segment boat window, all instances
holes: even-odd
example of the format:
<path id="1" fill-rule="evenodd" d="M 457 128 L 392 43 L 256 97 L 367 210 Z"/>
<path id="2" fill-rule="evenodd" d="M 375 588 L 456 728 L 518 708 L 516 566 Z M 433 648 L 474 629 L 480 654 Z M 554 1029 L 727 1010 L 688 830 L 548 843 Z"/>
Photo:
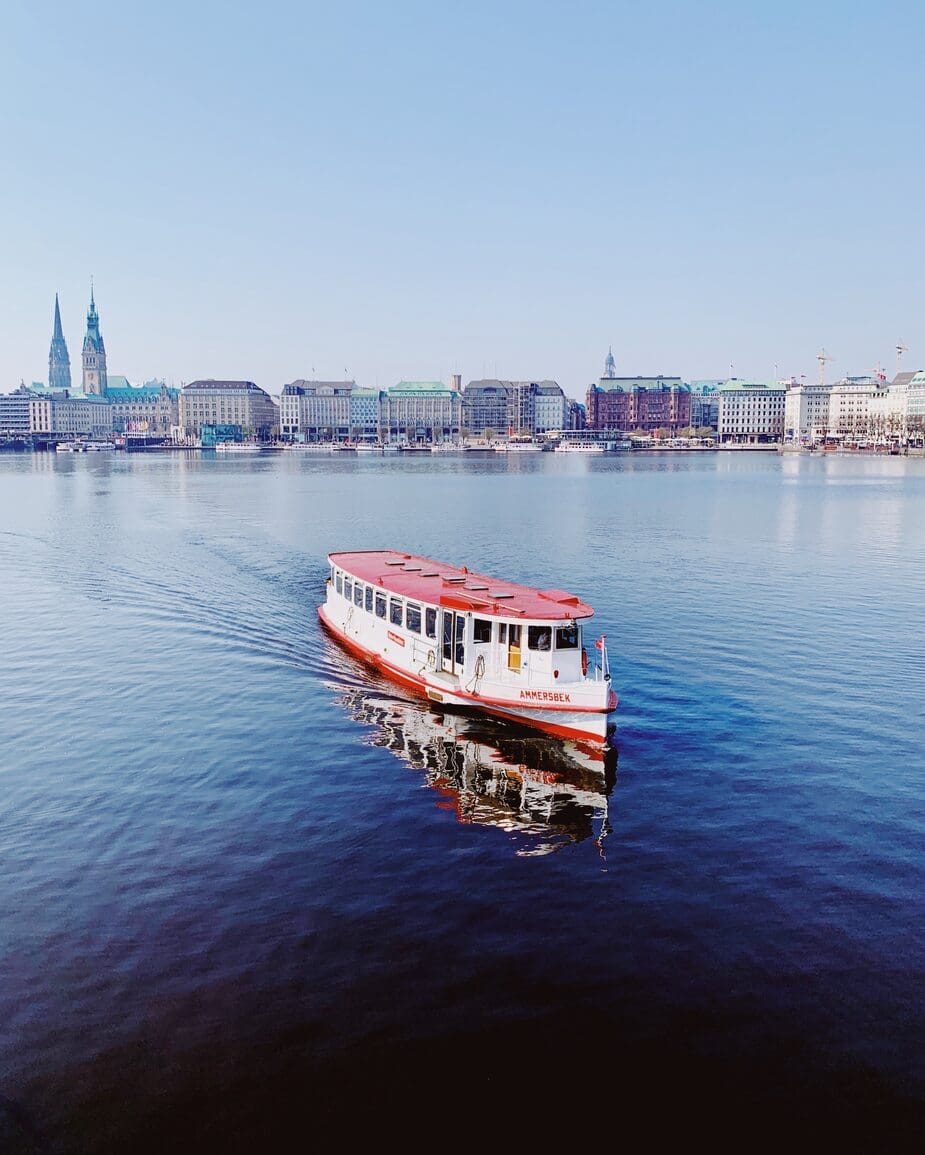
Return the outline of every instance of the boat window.
<path id="1" fill-rule="evenodd" d="M 432 638 L 436 638 L 437 634 L 436 629 L 436 624 L 437 612 L 435 608 L 427 607 L 425 610 L 425 632 L 427 637 Z"/>
<path id="2" fill-rule="evenodd" d="M 342 594 L 343 590 L 343 585 L 342 574 L 339 570 L 336 573 L 335 585 L 338 594 Z"/>
<path id="3" fill-rule="evenodd" d="M 330 577 L 329 579 L 333 585 L 335 576 L 335 571 L 333 565 L 330 568 Z"/>
<path id="4" fill-rule="evenodd" d="M 354 590 L 354 603 L 358 606 L 362 607 L 363 603 L 363 587 L 360 583 L 356 583 Z"/>
<path id="5" fill-rule="evenodd" d="M 372 587 L 367 586 L 365 592 L 365 610 L 371 613 L 373 609 L 374 592 Z"/>
<path id="6" fill-rule="evenodd" d="M 577 625 L 556 628 L 556 650 L 578 649 L 579 644 L 579 629 Z"/>
<path id="7" fill-rule="evenodd" d="M 501 645 L 506 644 L 507 640 L 507 623 L 498 623 L 498 640 Z"/>
<path id="8" fill-rule="evenodd" d="M 376 616 L 382 619 L 386 619 L 386 598 L 384 594 L 376 592 L 375 601 L 375 610 Z"/>
<path id="9" fill-rule="evenodd" d="M 421 610 L 420 606 L 412 603 L 407 603 L 406 612 L 406 626 L 409 631 L 420 634 L 421 630 Z"/>
<path id="10" fill-rule="evenodd" d="M 345 578 L 344 585 L 344 596 L 348 601 L 352 601 L 353 587 L 352 579 Z"/>
<path id="11" fill-rule="evenodd" d="M 548 651 L 551 646 L 551 627 L 547 626 L 528 626 L 528 649 L 536 651 Z"/>
<path id="12" fill-rule="evenodd" d="M 391 623 L 398 626 L 402 626 L 402 613 L 403 605 L 401 600 L 392 598 L 390 601 L 390 610 L 389 614 Z"/>
<path id="13" fill-rule="evenodd" d="M 490 620 L 474 618 L 473 641 L 476 643 L 486 643 L 491 641 L 491 624 Z"/>

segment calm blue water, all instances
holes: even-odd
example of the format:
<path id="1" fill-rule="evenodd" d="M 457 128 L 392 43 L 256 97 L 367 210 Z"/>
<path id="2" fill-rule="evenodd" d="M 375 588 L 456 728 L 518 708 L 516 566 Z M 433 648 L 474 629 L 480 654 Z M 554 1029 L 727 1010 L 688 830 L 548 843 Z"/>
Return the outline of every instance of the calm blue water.
<path id="1" fill-rule="evenodd" d="M 372 1122 L 395 1136 L 507 1141 L 708 1134 L 749 1144 L 771 1132 L 886 1149 L 916 1148 L 925 1114 L 925 756 L 923 752 L 925 460 L 784 458 L 771 454 L 638 455 L 562 461 L 554 454 L 409 460 L 291 453 L 225 460 L 212 455 L 0 456 L 0 948 L 0 1133 L 13 1151 L 283 1150 Z M 619 695 L 616 768 L 589 774 L 558 744 L 494 723 L 433 714 L 343 656 L 320 632 L 315 615 L 330 549 L 399 547 L 529 583 L 573 589 L 597 608 Z"/>

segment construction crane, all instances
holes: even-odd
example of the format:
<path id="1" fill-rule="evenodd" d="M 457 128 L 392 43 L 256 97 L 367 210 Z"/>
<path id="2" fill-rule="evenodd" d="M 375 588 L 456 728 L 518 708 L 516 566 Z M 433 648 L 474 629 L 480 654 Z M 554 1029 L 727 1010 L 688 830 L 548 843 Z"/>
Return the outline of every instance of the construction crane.
<path id="1" fill-rule="evenodd" d="M 908 349 L 901 341 L 896 345 L 896 367 L 897 375 L 900 373 L 902 356 Z"/>
<path id="2" fill-rule="evenodd" d="M 827 362 L 834 360 L 834 358 L 826 354 L 824 346 L 816 358 L 820 365 L 820 385 L 824 385 L 825 381 L 825 366 Z"/>

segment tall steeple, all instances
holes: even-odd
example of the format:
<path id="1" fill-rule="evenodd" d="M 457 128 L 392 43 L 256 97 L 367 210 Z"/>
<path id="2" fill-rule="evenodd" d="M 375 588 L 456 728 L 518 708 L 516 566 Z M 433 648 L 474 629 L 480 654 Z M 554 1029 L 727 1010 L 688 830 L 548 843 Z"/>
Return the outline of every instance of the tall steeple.
<path id="1" fill-rule="evenodd" d="M 616 378 L 615 365 L 615 361 L 612 352 L 612 347 L 610 345 L 608 355 L 605 362 L 604 378 L 611 379 Z"/>
<path id="2" fill-rule="evenodd" d="M 83 393 L 105 395 L 107 388 L 106 352 L 99 326 L 99 317 L 95 305 L 93 285 L 91 278 L 91 289 L 90 306 L 87 316 L 87 329 L 83 345 L 82 359 L 83 375 Z"/>
<path id="3" fill-rule="evenodd" d="M 69 390 L 71 386 L 70 361 L 68 352 L 62 329 L 58 297 L 56 292 L 53 336 L 51 341 L 49 355 L 49 388 L 53 390 Z"/>

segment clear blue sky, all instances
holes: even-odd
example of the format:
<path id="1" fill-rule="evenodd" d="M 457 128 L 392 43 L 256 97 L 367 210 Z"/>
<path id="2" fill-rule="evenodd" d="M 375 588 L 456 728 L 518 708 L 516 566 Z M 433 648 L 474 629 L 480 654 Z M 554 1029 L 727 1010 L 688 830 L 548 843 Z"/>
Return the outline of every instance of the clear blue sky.
<path id="1" fill-rule="evenodd" d="M 428 2 L 360 3 L 202 2 L 36 4 L 5 5 L 0 103 L 3 128 L 1 390 L 45 378 L 55 290 L 59 291 L 73 371 L 79 360 L 91 273 L 112 373 L 186 381 L 202 376 L 250 378 L 274 392 L 293 377 L 349 375 L 368 385 L 463 375 L 556 379 L 576 398 L 601 371 L 611 342 L 620 373 L 757 378 L 819 373 L 815 357 L 823 345 L 833 356 L 827 376 L 868 372 L 879 360 L 892 376 L 897 341 L 908 345 L 904 368 L 925 366 L 923 291 L 923 4 L 886 2 L 664 3 Z"/>

